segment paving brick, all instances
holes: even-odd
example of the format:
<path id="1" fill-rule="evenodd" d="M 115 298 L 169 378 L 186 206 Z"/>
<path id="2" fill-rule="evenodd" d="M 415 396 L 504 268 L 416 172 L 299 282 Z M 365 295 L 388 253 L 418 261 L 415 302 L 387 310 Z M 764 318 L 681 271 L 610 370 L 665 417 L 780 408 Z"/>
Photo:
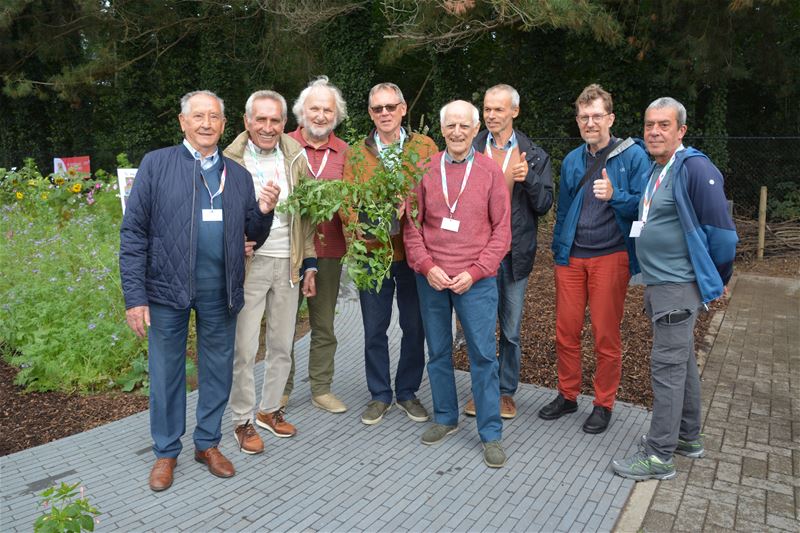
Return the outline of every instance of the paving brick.
<path id="1" fill-rule="evenodd" d="M 767 462 L 761 460 L 745 457 L 744 456 L 741 471 L 743 476 L 765 479 L 767 472 Z"/>
<path id="2" fill-rule="evenodd" d="M 719 461 L 716 469 L 715 479 L 731 483 L 738 484 L 740 480 L 741 470 L 741 466 L 737 464 L 729 463 L 723 461 Z"/>
<path id="3" fill-rule="evenodd" d="M 800 527 L 800 520 L 796 520 L 782 516 L 767 514 L 766 519 L 767 525 L 771 527 L 786 531 L 797 532 Z"/>
<path id="4" fill-rule="evenodd" d="M 668 483 L 661 483 L 656 490 L 650 508 L 652 510 L 664 513 L 675 515 L 678 511 L 683 495 L 683 491 L 678 491 L 668 490 Z"/>
<path id="5" fill-rule="evenodd" d="M 791 518 L 795 517 L 795 508 L 794 495 L 789 495 L 768 491 L 767 494 L 767 513 L 775 515 L 785 516 Z"/>
<path id="6" fill-rule="evenodd" d="M 714 467 L 705 467 L 695 463 L 691 467 L 688 477 L 687 486 L 692 485 L 696 486 L 709 487 L 707 488 L 713 487 L 713 483 L 715 478 L 716 473 Z"/>
<path id="7" fill-rule="evenodd" d="M 735 503 L 726 503 L 712 499 L 709 503 L 706 513 L 706 518 L 704 527 L 714 526 L 728 530 L 733 529 L 736 515 L 736 507 Z"/>
<path id="8" fill-rule="evenodd" d="M 642 525 L 642 529 L 647 532 L 660 532 L 672 530 L 675 518 L 674 515 L 652 510 L 647 511 L 644 521 Z M 586 531 L 592 530 L 591 523 L 587 523 Z"/>
<path id="9" fill-rule="evenodd" d="M 741 519 L 750 522 L 761 524 L 765 523 L 766 503 L 763 499 L 756 499 L 745 497 L 740 497 L 738 501 L 737 510 L 737 521 Z"/>
<path id="10" fill-rule="evenodd" d="M 698 526 L 704 523 L 709 502 L 707 500 L 699 498 L 684 498 L 682 501 L 677 513 L 673 527 L 677 530 L 696 530 Z"/>

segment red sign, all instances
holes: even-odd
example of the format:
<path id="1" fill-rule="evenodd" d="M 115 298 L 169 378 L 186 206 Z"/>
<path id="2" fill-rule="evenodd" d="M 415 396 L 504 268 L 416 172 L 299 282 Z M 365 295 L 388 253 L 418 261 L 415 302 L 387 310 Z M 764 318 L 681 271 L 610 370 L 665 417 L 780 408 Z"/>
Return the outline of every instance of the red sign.
<path id="1" fill-rule="evenodd" d="M 88 174 L 91 172 L 90 165 L 90 156 L 76 156 L 74 157 L 54 158 L 54 173 L 59 174 L 61 173 L 66 174 L 71 170 L 78 173 Z"/>

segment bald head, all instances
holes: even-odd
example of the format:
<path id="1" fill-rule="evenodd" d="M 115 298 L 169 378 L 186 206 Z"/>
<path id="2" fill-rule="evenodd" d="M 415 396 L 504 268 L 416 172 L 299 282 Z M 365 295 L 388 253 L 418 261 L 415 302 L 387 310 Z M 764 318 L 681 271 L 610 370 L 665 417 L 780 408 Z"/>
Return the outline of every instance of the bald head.
<path id="1" fill-rule="evenodd" d="M 454 160 L 463 160 L 469 153 L 472 142 L 478 131 L 480 123 L 478 109 L 470 103 L 462 100 L 456 100 L 445 105 L 440 111 L 440 118 L 441 130 L 447 145 L 447 151 Z"/>

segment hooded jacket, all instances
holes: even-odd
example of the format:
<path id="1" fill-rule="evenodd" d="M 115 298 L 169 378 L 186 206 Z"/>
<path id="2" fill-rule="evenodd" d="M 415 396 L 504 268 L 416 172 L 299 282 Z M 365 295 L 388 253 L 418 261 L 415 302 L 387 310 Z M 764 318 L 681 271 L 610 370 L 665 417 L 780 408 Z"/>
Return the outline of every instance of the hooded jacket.
<path id="1" fill-rule="evenodd" d="M 525 153 L 528 166 L 528 171 L 524 181 L 514 183 L 511 195 L 511 255 L 512 275 L 515 281 L 527 277 L 532 270 L 537 247 L 538 218 L 546 214 L 553 204 L 553 187 L 552 170 L 549 155 L 519 130 L 514 129 L 520 153 Z M 473 146 L 477 152 L 484 153 L 489 131 L 484 129 L 473 139 Z"/>
<path id="2" fill-rule="evenodd" d="M 314 243 L 314 236 L 315 228 L 306 217 L 299 218 L 295 215 L 290 215 L 290 249 L 291 273 L 292 277 L 290 281 L 292 285 L 299 283 L 305 270 L 317 267 L 316 253 Z M 281 134 L 277 145 L 284 157 L 285 170 L 290 189 L 289 195 L 294 187 L 301 179 L 308 179 L 305 152 L 297 142 L 286 134 Z M 249 132 L 245 131 L 238 135 L 230 145 L 224 150 L 224 155 L 244 166 L 244 156 L 249 136 Z"/>
<path id="3" fill-rule="evenodd" d="M 641 140 L 627 138 L 608 155 L 605 168 L 614 189 L 612 197 L 608 202 L 614 211 L 615 220 L 624 239 L 629 257 L 629 268 L 632 275 L 639 272 L 638 262 L 636 258 L 634 240 L 629 236 L 632 223 L 638 216 L 638 206 L 646 181 L 649 162 Z M 567 155 L 562 163 L 556 221 L 554 229 L 552 247 L 555 263 L 559 265 L 568 265 L 583 201 L 583 195 L 578 187 L 586 172 L 586 144 L 582 144 Z M 588 183 L 584 186 L 591 187 L 592 183 Z"/>
<path id="4" fill-rule="evenodd" d="M 696 281 L 704 303 L 717 299 L 723 294 L 724 287 L 731 278 L 738 237 L 733 221 L 728 211 L 723 186 L 723 177 L 717 168 L 705 154 L 694 148 L 677 151 L 672 169 L 674 183 L 673 194 L 679 219 L 683 230 L 689 254 L 689 258 L 695 273 Z M 655 168 L 655 162 L 650 168 L 646 176 L 650 176 Z"/>

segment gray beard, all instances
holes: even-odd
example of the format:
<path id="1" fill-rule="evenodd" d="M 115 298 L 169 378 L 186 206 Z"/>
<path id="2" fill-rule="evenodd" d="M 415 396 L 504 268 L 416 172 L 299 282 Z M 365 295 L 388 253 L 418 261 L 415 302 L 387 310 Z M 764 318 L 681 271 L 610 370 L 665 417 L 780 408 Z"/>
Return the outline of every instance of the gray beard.
<path id="1" fill-rule="evenodd" d="M 317 141 L 321 141 L 327 139 L 332 131 L 333 131 L 333 127 L 319 128 L 312 125 L 308 125 L 305 127 L 309 137 L 313 140 Z"/>

